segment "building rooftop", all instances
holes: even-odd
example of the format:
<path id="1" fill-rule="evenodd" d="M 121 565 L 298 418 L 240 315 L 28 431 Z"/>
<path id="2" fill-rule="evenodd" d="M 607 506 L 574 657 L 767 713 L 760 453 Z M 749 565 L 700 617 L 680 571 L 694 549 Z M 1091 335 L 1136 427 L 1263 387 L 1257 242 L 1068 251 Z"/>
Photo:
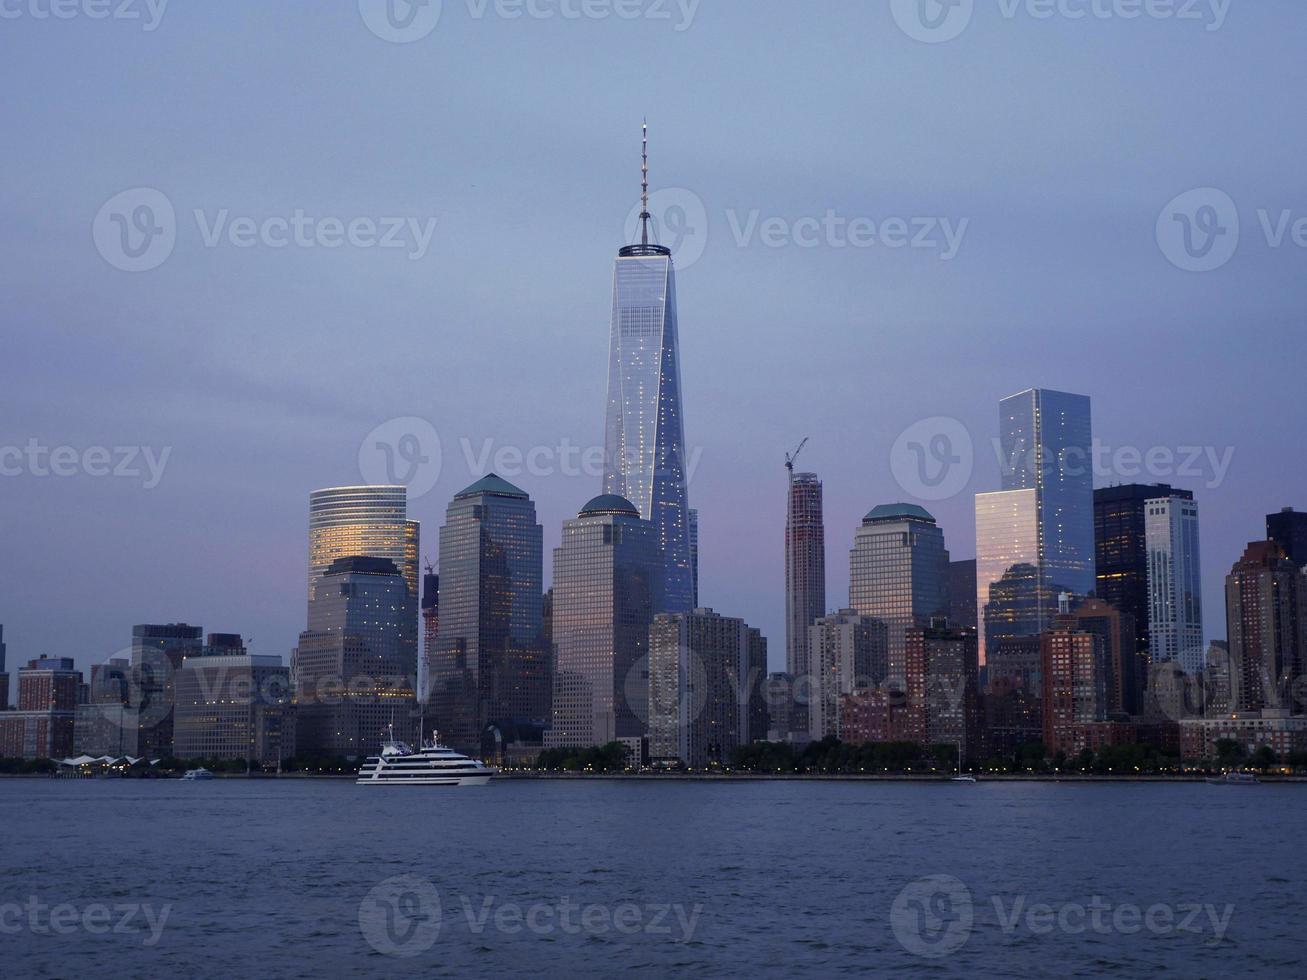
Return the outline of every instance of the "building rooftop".
<path id="1" fill-rule="evenodd" d="M 899 503 L 877 505 L 868 512 L 863 519 L 863 523 L 896 521 L 908 519 L 923 520 L 935 524 L 935 518 L 921 506 L 913 504 L 899 502 Z"/>
<path id="2" fill-rule="evenodd" d="M 585 517 L 606 514 L 619 514 L 639 518 L 639 512 L 631 502 L 622 496 L 614 494 L 602 494 L 591 499 L 581 510 L 578 516 Z"/>
<path id="3" fill-rule="evenodd" d="M 454 499 L 460 499 L 472 496 L 483 495 L 489 495 L 511 497 L 522 499 L 527 499 L 527 493 L 493 473 L 489 473 L 460 492 L 456 494 Z"/>

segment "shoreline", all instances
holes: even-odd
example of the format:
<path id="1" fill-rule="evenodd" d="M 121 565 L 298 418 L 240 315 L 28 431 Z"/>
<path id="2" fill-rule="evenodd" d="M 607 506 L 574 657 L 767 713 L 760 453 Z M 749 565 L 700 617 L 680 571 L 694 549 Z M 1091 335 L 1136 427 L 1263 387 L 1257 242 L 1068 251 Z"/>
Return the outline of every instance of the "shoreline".
<path id="1" fill-rule="evenodd" d="M 582 773 L 512 771 L 499 773 L 493 781 L 515 781 L 550 780 L 561 781 L 730 782 L 789 781 L 846 782 L 948 783 L 954 781 L 951 774 L 887 774 L 703 773 Z M 1210 776 L 1203 774 L 1004 774 L 974 774 L 978 783 L 1163 783 L 1204 784 Z M 314 774 L 294 773 L 272 774 L 214 774 L 214 780 L 298 781 L 302 780 L 355 781 L 357 774 Z M 86 780 L 181 781 L 181 776 L 108 777 L 88 776 L 64 776 L 38 773 L 20 774 L 0 774 L 0 779 Z M 1307 784 L 1307 775 L 1258 775 L 1259 784 Z"/>

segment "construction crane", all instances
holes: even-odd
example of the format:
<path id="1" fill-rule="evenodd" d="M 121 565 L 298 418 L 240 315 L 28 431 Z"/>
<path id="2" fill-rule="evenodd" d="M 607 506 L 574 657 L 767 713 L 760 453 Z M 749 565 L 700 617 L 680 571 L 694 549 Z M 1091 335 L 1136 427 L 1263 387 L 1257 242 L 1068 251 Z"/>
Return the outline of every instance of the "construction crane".
<path id="1" fill-rule="evenodd" d="M 809 437 L 804 437 L 795 450 L 791 453 L 786 453 L 785 461 L 785 465 L 789 475 L 792 479 L 794 468 L 794 464 L 803 448 L 809 440 Z"/>

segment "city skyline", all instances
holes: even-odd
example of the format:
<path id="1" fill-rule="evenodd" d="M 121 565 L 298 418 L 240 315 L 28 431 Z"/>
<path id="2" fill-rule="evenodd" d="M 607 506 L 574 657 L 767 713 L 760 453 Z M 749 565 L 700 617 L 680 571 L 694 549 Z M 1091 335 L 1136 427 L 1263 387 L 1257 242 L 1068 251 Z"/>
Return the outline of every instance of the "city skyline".
<path id="1" fill-rule="evenodd" d="M 980 127 L 963 107 L 931 101 L 938 115 L 916 119 L 867 94 L 901 79 L 952 81 L 1006 29 L 1028 116 L 1059 125 L 1063 95 L 1044 90 L 1019 41 L 1053 50 L 1070 75 L 1090 85 L 1101 65 L 1066 31 L 978 20 L 955 46 L 932 48 L 902 37 L 884 10 L 850 12 L 882 57 L 828 92 L 833 112 L 872 111 L 865 130 L 832 132 L 786 109 L 779 80 L 753 84 L 743 112 L 725 121 L 696 103 L 692 81 L 669 73 L 657 95 L 599 96 L 575 74 L 558 77 L 559 95 L 591 110 L 587 123 L 494 104 L 499 125 L 478 145 L 449 144 L 394 120 L 395 89 L 430 91 L 509 25 L 445 17 L 433 39 L 446 61 L 437 66 L 408 48 L 386 45 L 387 71 L 360 80 L 376 99 L 353 120 L 361 143 L 393 150 L 394 168 L 323 157 L 319 146 L 274 138 L 284 120 L 260 116 L 214 124 L 246 162 L 214 173 L 189 166 L 200 142 L 143 161 L 133 107 L 155 95 L 149 63 L 185 64 L 238 30 L 211 12 L 176 9 L 158 33 L 117 38 L 132 61 L 112 61 L 121 82 L 97 113 L 70 96 L 68 129 L 48 134 L 54 152 L 84 160 L 70 135 L 102 114 L 130 123 L 101 146 L 104 167 L 89 185 L 24 143 L 14 149 L 26 197 L 8 199 L 23 240 L 3 239 L 18 371 L 8 392 L 25 410 L 5 416 L 3 446 L 137 446 L 141 478 L 5 476 L 15 515 L 59 509 L 61 523 L 15 522 L 9 544 L 23 568 L 3 616 L 13 662 L 46 653 L 88 665 L 118 654 L 126 627 L 141 621 L 239 622 L 259 653 L 287 656 L 301 627 L 303 494 L 315 487 L 361 483 L 359 452 L 374 430 L 400 418 L 425 418 L 440 437 L 442 464 L 432 487 L 410 500 L 410 516 L 434 530 L 452 493 L 494 469 L 535 499 L 544 531 L 545 580 L 564 519 L 595 493 L 600 474 L 560 447 L 601 448 L 613 250 L 630 240 L 639 208 L 632 155 L 638 120 L 647 111 L 657 137 L 652 212 L 704 203 L 707 235 L 676 258 L 690 495 L 702 513 L 701 602 L 743 617 L 770 638 L 773 667 L 784 644 L 780 454 L 809 433 L 804 464 L 823 476 L 828 549 L 837 556 L 870 506 L 914 497 L 895 477 L 895 441 L 924 419 L 955 418 L 975 448 L 971 477 L 956 495 L 920 501 L 936 516 L 955 560 L 970 557 L 976 492 L 999 485 L 992 400 L 1035 383 L 1093 397 L 1096 435 L 1109 450 L 1170 450 L 1170 465 L 1113 467 L 1095 483 L 1163 482 L 1194 491 L 1203 513 L 1203 605 L 1208 638 L 1224 635 L 1223 579 L 1229 560 L 1262 534 L 1262 516 L 1290 505 L 1307 472 L 1283 434 L 1256 419 L 1293 415 L 1294 366 L 1307 356 L 1298 322 L 1300 254 L 1256 241 L 1257 209 L 1293 206 L 1294 187 L 1249 166 L 1239 147 L 1269 133 L 1258 118 L 1237 123 L 1238 145 L 1209 145 L 1207 115 L 1182 92 L 1205 91 L 1215 42 L 1231 85 L 1297 89 L 1302 74 L 1281 21 L 1259 7 L 1240 13 L 1212 39 L 1161 25 L 1094 25 L 1122 48 L 1169 66 L 1177 83 L 1159 91 L 1132 62 L 1118 95 L 1134 112 L 1089 107 L 1091 132 L 1110 123 L 1136 151 L 1125 159 L 1092 140 L 1055 172 L 1019 154 L 1029 127 L 1003 116 Z M 133 275 L 109 266 L 90 241 L 89 220 L 116 192 L 157 186 L 182 218 L 316 212 L 438 215 L 432 253 L 421 262 L 378 251 L 208 247 L 192 223 L 162 267 Z M 761 222 L 826 214 L 843 218 L 930 215 L 972 219 L 961 250 L 948 262 L 915 250 L 764 244 Z M 1247 244 L 1225 268 L 1201 275 L 1173 268 L 1152 235 L 1158 212 L 1180 191 L 1215 183 L 1244 209 Z M 782 7 L 765 3 L 732 29 L 706 13 L 675 44 L 771 50 L 780 35 L 815 59 L 828 39 L 815 30 L 777 31 Z M 92 67 L 108 57 L 87 20 L 50 35 L 51 59 L 16 49 L 12 65 L 56 93 L 65 83 L 47 69 L 62 56 Z M 289 44 L 251 50 L 249 71 L 266 79 L 297 71 L 321 77 L 313 49 Z M 55 610 L 72 568 L 108 554 L 133 570 Z M 547 62 L 540 43 L 585 44 L 560 24 L 537 24 L 523 63 L 501 63 L 503 81 L 533 78 Z M 380 43 L 346 10 L 301 26 L 352 51 Z M 492 290 L 509 265 L 506 247 L 535 225 L 551 245 Z M 586 51 L 617 73 L 626 57 L 654 57 L 667 36 L 643 24 L 625 55 Z M 470 122 L 473 105 L 424 107 L 445 127 Z M 829 613 L 848 586 L 842 561 L 827 562 Z M 180 91 L 203 103 L 218 94 L 207 79 L 184 73 Z M 1242 336 L 1251 328 L 1275 354 L 1252 368 Z M 3 110 L 17 131 L 43 125 L 26 102 Z M 349 88 L 332 79 L 329 101 L 304 105 L 313 126 Z M 1158 112 L 1172 120 L 1166 149 L 1145 138 Z M 959 168 L 938 163 L 961 135 L 972 149 Z M 173 447 L 156 487 L 142 456 Z M 548 449 L 545 472 L 529 472 L 525 458 L 536 446 Z M 84 277 L 89 295 L 60 287 L 64 271 Z M 291 29 L 261 15 L 256 21 L 270 39 Z M 1226 382 L 1200 381 L 1214 362 L 1231 372 Z M 1186 447 L 1210 448 L 1185 472 Z M 182 109 L 167 99 L 159 118 L 179 120 Z M 97 370 L 69 370 L 69 349 Z M 779 117 L 753 107 L 766 94 Z M 518 473 L 494 464 L 506 449 Z M 1074 205 L 1053 193 L 1075 184 Z M 238 284 L 214 295 L 211 280 Z"/>

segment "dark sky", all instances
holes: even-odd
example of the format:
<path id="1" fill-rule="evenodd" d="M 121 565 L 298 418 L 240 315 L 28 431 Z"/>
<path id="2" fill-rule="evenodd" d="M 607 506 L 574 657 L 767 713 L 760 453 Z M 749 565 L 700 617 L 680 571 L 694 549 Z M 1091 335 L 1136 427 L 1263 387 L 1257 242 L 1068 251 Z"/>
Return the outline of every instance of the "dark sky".
<path id="1" fill-rule="evenodd" d="M 139 20 L 46 17 L 25 0 L 0 25 L 0 129 L 5 135 L 0 201 L 2 533 L 0 611 L 12 665 L 42 653 L 74 656 L 83 667 L 127 647 L 133 622 L 182 620 L 253 637 L 256 652 L 287 656 L 304 624 L 307 492 L 361 481 L 360 448 L 376 427 L 409 416 L 429 421 L 443 449 L 435 487 L 411 503 L 431 559 L 446 500 L 477 477 L 483 451 L 535 452 L 533 466 L 503 472 L 536 499 L 549 553 L 565 519 L 600 489 L 597 476 L 561 473 L 556 447 L 601 444 L 612 265 L 638 191 L 639 119 L 650 117 L 653 181 L 666 237 L 676 237 L 687 438 L 697 459 L 689 496 L 702 513 L 702 602 L 761 626 L 782 662 L 784 451 L 810 435 L 801 463 L 825 479 L 831 607 L 847 602 L 847 551 L 860 516 L 876 503 L 913 498 L 891 463 L 896 438 L 922 420 L 973 440 L 975 471 L 943 500 L 929 500 L 956 558 L 974 555 L 973 493 L 998 488 L 997 399 L 1034 385 L 1090 394 L 1096 435 L 1109 450 L 1198 447 L 1233 456 L 1220 479 L 1210 462 L 1171 481 L 1195 490 L 1201 508 L 1208 635 L 1224 636 L 1222 576 L 1272 508 L 1307 505 L 1302 443 L 1306 245 L 1303 126 L 1307 6 L 1296 0 L 1198 4 L 1198 20 L 1125 16 L 1108 0 L 1083 19 L 1006 0 L 977 0 L 959 37 L 932 44 L 912 36 L 911 5 L 766 2 L 636 3 L 634 19 L 563 18 L 559 0 L 539 0 L 532 14 L 452 0 L 426 35 L 392 44 L 374 2 L 170 3 L 156 23 L 143 0 Z M 75 449 L 65 477 L 28 460 L 31 445 Z M 158 483 L 114 446 L 169 453 Z M 305 241 L 343 244 L 298 244 L 275 222 L 302 213 Z M 95 446 L 142 476 L 106 476 Z M 1099 475 L 1098 484 L 1137 479 L 1120 464 Z M 1176 250 L 1187 219 L 1196 237 L 1191 258 Z"/>

